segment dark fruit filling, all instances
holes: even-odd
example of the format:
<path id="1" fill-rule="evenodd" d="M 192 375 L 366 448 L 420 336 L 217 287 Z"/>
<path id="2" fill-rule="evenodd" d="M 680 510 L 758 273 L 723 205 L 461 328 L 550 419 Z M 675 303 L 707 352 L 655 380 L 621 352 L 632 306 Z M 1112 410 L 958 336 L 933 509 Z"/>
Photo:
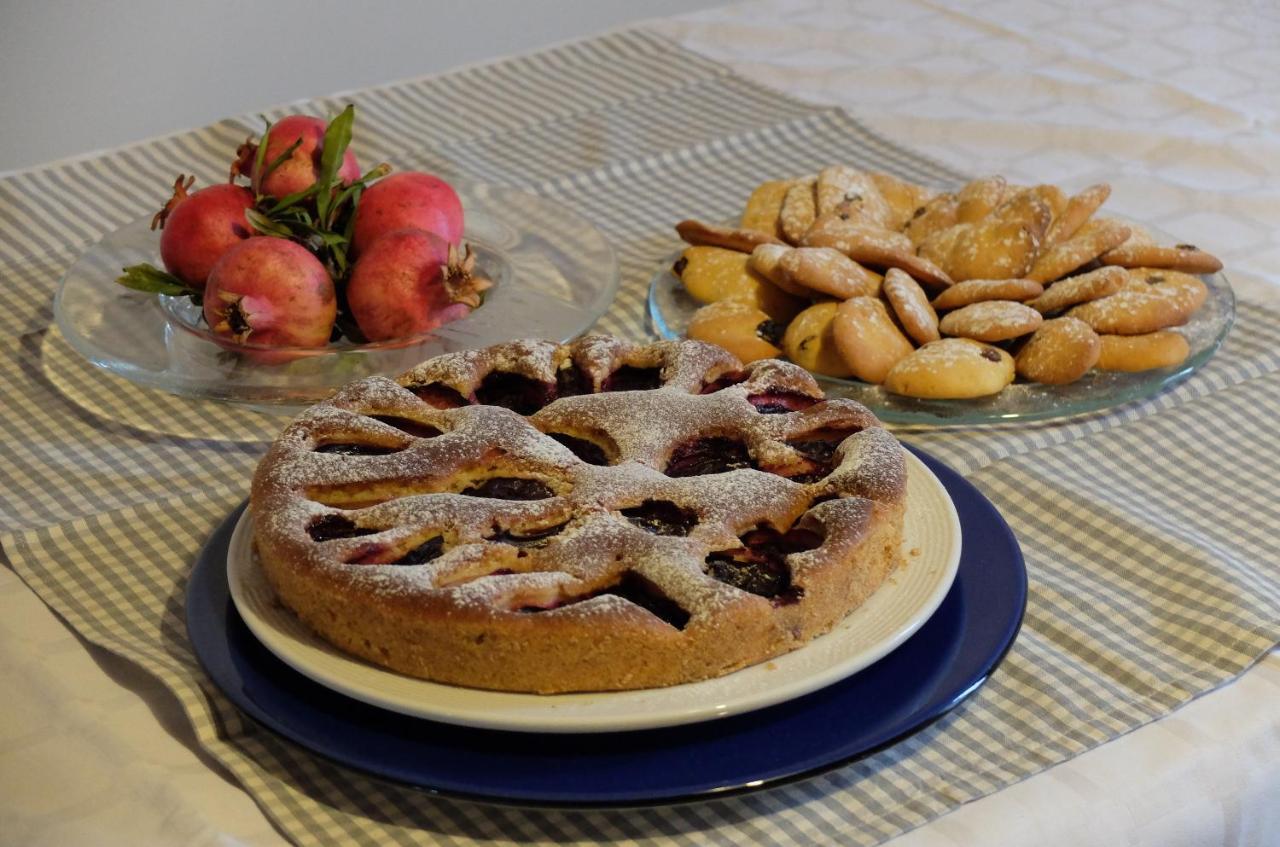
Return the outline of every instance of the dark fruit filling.
<path id="1" fill-rule="evenodd" d="M 806 395 L 790 392 L 778 392 L 752 395 L 747 398 L 760 414 L 779 414 L 806 409 L 818 401 Z"/>
<path id="2" fill-rule="evenodd" d="M 500 406 L 527 416 L 537 411 L 554 399 L 554 387 L 521 374 L 499 371 L 495 371 L 486 376 L 476 391 L 477 401 L 483 404 Z"/>
<path id="3" fill-rule="evenodd" d="M 664 473 L 672 477 L 684 477 L 719 473 L 755 467 L 746 445 L 737 440 L 721 437 L 713 437 L 694 440 L 675 446 Z"/>
<path id="4" fill-rule="evenodd" d="M 588 379 L 576 365 L 571 364 L 560 369 L 556 375 L 556 395 L 560 397 L 575 396 L 590 393 L 592 385 Z"/>
<path id="5" fill-rule="evenodd" d="M 455 408 L 470 405 L 471 401 L 452 388 L 435 383 L 418 386 L 409 386 L 408 390 L 432 407 L 444 409 Z"/>
<path id="6" fill-rule="evenodd" d="M 717 580 L 749 593 L 772 599 L 777 606 L 797 602 L 803 595 L 803 589 L 791 584 L 791 573 L 784 560 L 787 555 L 814 549 L 822 543 L 820 534 L 807 530 L 793 529 L 783 535 L 768 526 L 750 531 L 741 537 L 742 548 L 711 553 L 706 560 L 706 573 Z"/>
<path id="7" fill-rule="evenodd" d="M 682 508 L 670 501 L 649 499 L 644 501 L 638 506 L 620 510 L 621 514 L 630 522 L 643 530 L 659 535 L 686 536 L 698 523 L 698 513 Z"/>
<path id="8" fill-rule="evenodd" d="M 518 500 L 539 500 L 554 497 L 554 491 L 540 481 L 525 478 L 503 477 L 492 477 L 477 483 L 460 492 L 464 495 L 495 499 Z"/>
<path id="9" fill-rule="evenodd" d="M 811 462 L 812 467 L 800 474 L 790 476 L 795 482 L 808 483 L 816 481 L 830 474 L 835 468 L 834 456 L 839 444 L 858 430 L 816 430 L 794 440 L 789 440 L 785 443 Z"/>
<path id="10" fill-rule="evenodd" d="M 785 333 L 786 325 L 770 319 L 761 322 L 756 328 L 756 335 L 763 340 L 777 347 L 781 346 L 783 337 Z"/>
<path id="11" fill-rule="evenodd" d="M 746 374 L 739 372 L 731 372 L 721 376 L 714 380 L 704 385 L 699 393 L 704 395 L 714 393 L 742 382 L 746 379 Z"/>
<path id="12" fill-rule="evenodd" d="M 605 379 L 602 385 L 602 392 L 649 390 L 659 388 L 661 384 L 661 370 L 657 368 L 638 368 L 631 366 L 622 366 Z"/>
<path id="13" fill-rule="evenodd" d="M 568 521 L 558 525 L 517 534 L 508 530 L 498 531 L 487 540 L 508 544 L 519 547 L 535 547 L 542 546 L 547 540 L 563 531 Z"/>
<path id="14" fill-rule="evenodd" d="M 683 630 L 690 618 L 689 614 L 674 601 L 665 595 L 649 580 L 632 571 L 626 571 L 622 575 L 618 583 L 590 594 L 567 598 L 546 607 L 530 606 L 519 608 L 521 612 L 536 613 L 579 603 L 601 595 L 612 595 L 620 597 L 644 609 L 678 630 Z"/>
<path id="15" fill-rule="evenodd" d="M 402 556 L 390 564 L 403 565 L 415 565 L 429 562 L 441 556 L 444 550 L 444 540 L 442 536 L 437 535 L 408 551 Z"/>
<path id="16" fill-rule="evenodd" d="M 373 419 L 398 429 L 412 436 L 420 438 L 432 438 L 440 435 L 442 431 L 432 425 L 407 418 L 388 415 L 370 415 Z"/>
<path id="17" fill-rule="evenodd" d="M 318 446 L 314 452 L 319 453 L 353 456 L 357 455 L 368 456 L 384 455 L 397 452 L 404 448 L 377 445 L 353 443 L 331 443 Z"/>
<path id="18" fill-rule="evenodd" d="M 358 537 L 375 534 L 381 530 L 359 527 L 350 519 L 341 515 L 326 515 L 311 522 L 308 528 L 308 533 L 313 540 L 319 542 L 332 540 Z"/>
<path id="19" fill-rule="evenodd" d="M 593 465 L 606 466 L 610 464 L 608 456 L 603 448 L 594 442 L 589 440 L 561 433 L 548 433 L 548 436 L 568 449 L 583 462 Z"/>

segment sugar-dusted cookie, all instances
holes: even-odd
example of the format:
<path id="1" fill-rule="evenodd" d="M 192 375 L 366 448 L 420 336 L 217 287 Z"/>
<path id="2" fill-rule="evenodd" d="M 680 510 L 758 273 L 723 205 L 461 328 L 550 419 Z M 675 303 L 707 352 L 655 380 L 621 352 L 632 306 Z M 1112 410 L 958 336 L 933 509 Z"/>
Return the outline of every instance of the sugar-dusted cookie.
<path id="1" fill-rule="evenodd" d="M 1038 184 L 1021 190 L 1032 192 L 1049 206 L 1053 221 L 1060 217 L 1068 206 L 1069 200 L 1065 193 L 1057 186 L 1050 184 Z"/>
<path id="2" fill-rule="evenodd" d="M 780 258 L 777 269 L 779 276 L 785 280 L 784 287 L 791 291 L 798 289 L 807 296 L 820 295 L 830 296 L 840 300 L 861 296 L 877 296 L 880 290 L 882 276 L 865 268 L 838 250 L 825 247 L 800 247 L 791 249 Z"/>
<path id="3" fill-rule="evenodd" d="M 770 243 L 777 244 L 785 243 L 769 232 L 747 229 L 726 227 L 693 220 L 685 220 L 678 223 L 675 228 L 682 239 L 691 245 L 719 247 L 746 253 L 750 253 L 757 245 Z"/>
<path id="4" fill-rule="evenodd" d="M 958 205 L 957 212 L 957 223 L 974 223 L 986 217 L 1005 201 L 1008 190 L 1007 180 L 1000 176 L 993 176 L 970 181 L 957 194 Z"/>
<path id="5" fill-rule="evenodd" d="M 940 319 L 940 329 L 943 334 L 968 338 L 980 341 L 993 342 L 1016 338 L 1036 330 L 1043 320 L 1039 312 L 1023 304 L 1010 301 L 983 301 L 965 306 L 949 313 Z"/>
<path id="6" fill-rule="evenodd" d="M 1104 267 L 1079 275 L 1063 279 L 1053 283 L 1039 296 L 1026 303 L 1043 314 L 1050 314 L 1075 305 L 1099 299 L 1115 293 L 1123 287 L 1128 276 L 1123 269 L 1112 267 Z"/>
<path id="7" fill-rule="evenodd" d="M 1073 237 L 1110 195 L 1111 189 L 1108 184 L 1103 183 L 1090 186 L 1070 198 L 1061 211 L 1055 210 L 1055 215 L 1045 238 L 1045 247 L 1052 247 Z"/>
<path id="8" fill-rule="evenodd" d="M 1158 245 L 1150 234 L 1141 227 L 1130 225 L 1131 233 L 1127 241 L 1103 254 L 1099 260 L 1104 264 L 1132 268 L 1162 268 L 1197 274 L 1214 273 L 1222 269 L 1222 264 L 1219 259 L 1191 244 L 1179 244 L 1169 247 Z"/>
<path id="9" fill-rule="evenodd" d="M 886 268 L 895 267 L 902 269 L 923 284 L 933 289 L 945 288 L 951 284 L 951 279 L 932 262 L 916 255 L 909 239 L 903 234 L 842 219 L 837 214 L 818 219 L 803 237 L 803 245 L 834 248 L 860 264 Z"/>
<path id="10" fill-rule="evenodd" d="M 1018 375 L 1030 381 L 1049 384 L 1066 384 L 1076 381 L 1097 363 L 1101 348 L 1099 336 L 1085 322 L 1066 316 L 1044 322 L 1030 337 L 1015 357 L 1015 368 Z"/>
<path id="11" fill-rule="evenodd" d="M 887 228 L 891 217 L 889 206 L 868 173 L 848 166 L 837 165 L 825 168 L 819 172 L 815 188 L 816 212 L 818 217 L 839 212 L 845 219 L 862 222 L 872 226 Z"/>
<path id="12" fill-rule="evenodd" d="M 988 300 L 1002 300 L 1025 301 L 1043 294 L 1043 285 L 1032 280 L 1019 278 L 997 280 L 973 279 L 959 282 L 938 294 L 932 302 L 934 308 L 940 310 L 953 309 Z"/>
<path id="13" fill-rule="evenodd" d="M 1129 227 L 1114 220 L 1104 219 L 1087 222 L 1072 236 L 1055 244 L 1038 256 L 1028 274 L 1029 278 L 1045 283 L 1061 278 L 1087 264 L 1125 241 L 1129 234 Z"/>
<path id="14" fill-rule="evenodd" d="M 793 183 L 785 193 L 779 216 L 779 225 L 783 239 L 792 244 L 798 244 L 813 224 L 817 217 L 815 189 L 816 180 L 800 180 Z"/>
<path id="15" fill-rule="evenodd" d="M 778 357 L 782 350 L 776 345 L 781 341 L 782 327 L 765 313 L 751 304 L 732 300 L 723 300 L 703 306 L 697 310 L 691 318 L 687 330 L 687 336 L 692 339 L 719 345 L 746 363 L 761 359 Z"/>
<path id="16" fill-rule="evenodd" d="M 901 231 L 912 218 L 916 211 L 930 201 L 938 193 L 929 188 L 902 180 L 882 172 L 871 172 L 869 176 L 889 207 L 889 216 L 885 225 L 896 231 Z"/>
<path id="17" fill-rule="evenodd" d="M 692 246 L 685 249 L 672 269 L 690 295 L 701 303 L 708 303 L 731 299 L 749 303 L 769 314 L 775 320 L 788 321 L 803 307 L 803 301 L 784 292 L 748 267 L 749 254 L 717 247 Z"/>
<path id="18" fill-rule="evenodd" d="M 907 274 L 899 269 L 893 268 L 886 273 L 883 285 L 883 293 L 895 315 L 908 336 L 919 345 L 940 339 L 938 316 L 919 284 Z"/>
<path id="19" fill-rule="evenodd" d="M 1101 370 L 1134 372 L 1174 366 L 1182 363 L 1189 355 L 1189 344 L 1181 334 L 1172 330 L 1161 330 L 1152 333 L 1137 335 L 1102 335 L 1100 355 L 1096 367 Z"/>
<path id="20" fill-rule="evenodd" d="M 793 362 L 815 373 L 842 378 L 850 377 L 852 373 L 837 348 L 834 333 L 834 320 L 840 304 L 830 301 L 815 304 L 799 313 L 786 328 L 782 343 L 783 351 Z"/>
<path id="21" fill-rule="evenodd" d="M 938 266 L 955 282 L 971 279 L 1002 279 L 1024 277 L 1032 266 L 1051 217 L 1049 206 L 1034 193 L 1025 191 L 1019 193 L 976 222 L 958 224 L 953 228 L 935 233 L 919 245 L 918 254 Z"/>
<path id="22" fill-rule="evenodd" d="M 781 225 L 779 220 L 783 201 L 788 190 L 796 180 L 769 180 L 757 186 L 748 199 L 740 221 L 742 228 L 752 230 L 766 232 L 778 238 L 782 237 Z"/>
<path id="23" fill-rule="evenodd" d="M 1204 282 L 1195 276 L 1175 270 L 1148 268 L 1128 269 L 1125 288 L 1145 291 L 1170 297 L 1190 314 L 1198 310 L 1207 299 L 1208 289 Z"/>
<path id="24" fill-rule="evenodd" d="M 1100 334 L 1139 335 L 1185 323 L 1193 311 L 1184 303 L 1180 302 L 1177 298 L 1130 288 L 1123 288 L 1117 293 L 1073 307 L 1066 314 L 1084 321 Z"/>
<path id="25" fill-rule="evenodd" d="M 957 224 L 959 201 L 953 193 L 939 194 L 915 209 L 902 229 L 903 233 L 907 235 L 913 246 L 917 247 L 928 238 L 938 232 L 949 229 Z"/>
<path id="26" fill-rule="evenodd" d="M 778 266 L 782 257 L 795 248 L 786 245 L 764 244 L 755 248 L 751 253 L 748 260 L 748 267 L 785 292 L 800 297 L 807 297 L 812 296 L 808 290 L 800 286 L 795 286 L 786 280 Z"/>
<path id="27" fill-rule="evenodd" d="M 872 297 L 854 297 L 840 304 L 833 322 L 833 329 L 836 346 L 850 372 L 857 378 L 870 383 L 879 384 L 898 360 L 913 352 L 914 347 L 893 322 L 883 301 Z"/>
<path id="28" fill-rule="evenodd" d="M 944 338 L 921 347 L 898 362 L 887 375 L 884 382 L 885 389 L 895 394 L 926 399 L 969 399 L 997 393 L 1014 380 L 1015 371 L 1014 361 L 1008 353 L 998 348 L 965 338 Z"/>

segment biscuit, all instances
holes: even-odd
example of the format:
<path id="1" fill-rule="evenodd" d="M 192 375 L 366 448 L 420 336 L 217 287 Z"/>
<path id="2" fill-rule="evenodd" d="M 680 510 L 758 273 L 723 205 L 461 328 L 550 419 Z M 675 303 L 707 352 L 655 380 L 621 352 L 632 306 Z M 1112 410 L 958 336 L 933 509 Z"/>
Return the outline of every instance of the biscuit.
<path id="1" fill-rule="evenodd" d="M 1071 317 L 1061 317 L 1044 322 L 1030 337 L 1015 357 L 1016 374 L 1029 381 L 1048 384 L 1066 384 L 1076 381 L 1098 362 L 1101 348 L 1099 336 L 1086 323 Z"/>
<path id="2" fill-rule="evenodd" d="M 816 220 L 801 242 L 806 246 L 829 247 L 836 249 L 860 264 L 886 268 L 895 267 L 902 269 L 923 284 L 935 289 L 945 288 L 951 284 L 951 279 L 931 261 L 916 255 L 909 239 L 902 234 L 841 219 L 837 214 Z"/>
<path id="3" fill-rule="evenodd" d="M 899 322 L 908 336 L 919 345 L 940 339 L 938 316 L 918 283 L 903 271 L 895 268 L 887 271 L 883 285 L 883 293 Z"/>
<path id="4" fill-rule="evenodd" d="M 691 297 L 704 304 L 724 300 L 736 300 L 756 306 L 778 321 L 788 321 L 801 310 L 803 302 L 779 289 L 748 267 L 749 254 L 718 247 L 692 246 L 685 249 L 672 269 Z"/>
<path id="5" fill-rule="evenodd" d="M 1189 342 L 1179 333 L 1172 330 L 1161 330 L 1149 334 L 1133 335 L 1101 335 L 1101 352 L 1096 367 L 1100 370 L 1134 372 L 1174 366 L 1182 363 L 1189 354 Z"/>
<path id="6" fill-rule="evenodd" d="M 856 297 L 839 304 L 833 323 L 833 330 L 836 347 L 852 375 L 865 382 L 879 384 L 898 361 L 913 352 L 914 347 L 893 322 L 883 301 L 870 297 Z"/>
<path id="7" fill-rule="evenodd" d="M 1158 246 L 1149 233 L 1140 227 L 1131 225 L 1131 234 L 1127 241 L 1103 254 L 1099 260 L 1104 264 L 1132 268 L 1153 268 L 1168 269 L 1197 274 L 1214 273 L 1222 269 L 1222 263 L 1216 257 L 1190 244 L 1180 244 L 1170 247 Z"/>
<path id="8" fill-rule="evenodd" d="M 727 350 L 745 363 L 780 356 L 781 350 L 777 345 L 782 333 L 782 326 L 773 320 L 765 313 L 751 304 L 730 300 L 723 300 L 703 306 L 697 310 L 691 318 L 687 330 L 687 336 L 692 339 L 715 344 Z"/>
<path id="9" fill-rule="evenodd" d="M 1072 236 L 1053 245 L 1038 256 L 1027 277 L 1045 283 L 1064 277 L 1122 243 L 1128 238 L 1130 231 L 1128 227 L 1114 220 L 1103 219 L 1096 221 L 1088 221 Z"/>
<path id="10" fill-rule="evenodd" d="M 888 217 L 884 225 L 893 230 L 901 232 L 918 210 L 929 202 L 937 193 L 932 189 L 902 180 L 889 174 L 878 172 L 870 172 L 869 176 L 888 206 Z"/>
<path id="11" fill-rule="evenodd" d="M 1032 192 L 1049 206 L 1053 221 L 1061 216 L 1068 206 L 1069 200 L 1063 191 L 1057 186 L 1050 184 L 1040 184 L 1020 190 Z M 1052 230 L 1052 221 L 1050 228 Z"/>
<path id="12" fill-rule="evenodd" d="M 782 257 L 795 248 L 785 245 L 763 244 L 756 247 L 751 253 L 748 260 L 748 267 L 785 292 L 800 297 L 811 297 L 810 291 L 802 286 L 794 285 L 787 280 L 780 270 L 778 266 Z"/>
<path id="13" fill-rule="evenodd" d="M 1185 323 L 1192 311 L 1186 304 L 1173 297 L 1130 288 L 1123 288 L 1114 294 L 1073 307 L 1066 314 L 1084 321 L 1100 334 L 1139 335 Z"/>
<path id="14" fill-rule="evenodd" d="M 748 253 L 761 244 L 781 244 L 785 243 L 768 232 L 746 229 L 725 227 L 693 220 L 685 220 L 678 223 L 675 228 L 682 239 L 691 245 L 718 247 Z"/>
<path id="15" fill-rule="evenodd" d="M 1195 276 L 1174 270 L 1149 268 L 1127 269 L 1127 277 L 1124 288 L 1142 290 L 1170 297 L 1190 314 L 1198 310 L 1204 303 L 1208 295 L 1208 289 L 1204 282 Z"/>
<path id="16" fill-rule="evenodd" d="M 748 199 L 740 221 L 741 228 L 769 233 L 780 239 L 782 235 L 780 216 L 783 200 L 788 189 L 794 184 L 795 180 L 769 180 L 756 187 Z"/>
<path id="17" fill-rule="evenodd" d="M 950 229 L 935 233 L 920 244 L 918 254 L 938 266 L 955 282 L 971 279 L 1003 279 L 1024 277 L 1030 269 L 1038 253 L 1042 239 L 1050 221 L 1051 213 L 1047 204 L 1032 192 L 1020 192 L 979 221 L 972 223 L 963 222 Z"/>
<path id="18" fill-rule="evenodd" d="M 932 304 L 935 309 L 943 310 L 959 308 L 974 303 L 991 300 L 1002 300 L 1025 301 L 1040 295 L 1044 290 L 1041 284 L 1032 280 L 1019 278 L 994 280 L 976 279 L 962 281 L 946 289 L 935 297 Z"/>
<path id="19" fill-rule="evenodd" d="M 884 382 L 885 389 L 894 394 L 927 399 L 969 399 L 995 394 L 1013 381 L 1015 370 L 1013 358 L 1004 350 L 964 338 L 944 338 L 921 347 L 898 362 L 887 375 Z"/>
<path id="20" fill-rule="evenodd" d="M 887 228 L 891 217 L 888 205 L 867 173 L 850 167 L 837 165 L 828 167 L 819 172 L 815 187 L 816 216 L 820 217 L 838 212 L 847 220 L 859 221 L 875 227 Z"/>
<path id="21" fill-rule="evenodd" d="M 1045 238 L 1045 247 L 1052 247 L 1073 237 L 1110 195 L 1111 189 L 1108 184 L 1102 183 L 1090 186 L 1067 200 L 1065 207 L 1060 211 L 1056 211 L 1052 222 Z"/>
<path id="22" fill-rule="evenodd" d="M 954 194 L 941 194 L 928 201 L 914 210 L 902 230 L 916 248 L 928 238 L 938 232 L 949 229 L 957 224 L 958 200 Z"/>
<path id="23" fill-rule="evenodd" d="M 816 294 L 830 296 L 840 300 L 861 296 L 875 297 L 879 294 L 882 277 L 860 265 L 838 250 L 824 247 L 801 247 L 792 249 L 780 258 L 777 269 L 780 276 L 786 280 L 783 287 L 792 292 L 797 288 L 809 296 Z"/>
<path id="24" fill-rule="evenodd" d="M 783 351 L 791 361 L 812 372 L 833 377 L 846 378 L 852 375 L 836 345 L 833 324 L 840 304 L 830 301 L 813 305 L 798 314 L 787 327 L 782 342 Z"/>
<path id="25" fill-rule="evenodd" d="M 1049 286 L 1043 294 L 1026 303 L 1043 314 L 1050 314 L 1072 306 L 1106 297 L 1120 290 L 1126 282 L 1127 274 L 1122 268 L 1104 267 L 1082 274 L 1057 281 Z"/>
<path id="26" fill-rule="evenodd" d="M 970 181 L 957 194 L 958 205 L 957 210 L 957 223 L 974 223 L 986 217 L 1005 201 L 1008 188 L 1006 180 L 999 175 Z"/>
<path id="27" fill-rule="evenodd" d="M 983 301 L 968 305 L 947 314 L 940 321 L 940 329 L 943 334 L 988 342 L 1002 341 L 1018 337 L 1034 331 L 1044 321 L 1039 312 L 1023 304 L 1010 301 Z"/>
<path id="28" fill-rule="evenodd" d="M 779 225 L 783 239 L 792 244 L 798 244 L 817 219 L 815 188 L 815 180 L 802 180 L 794 183 L 785 193 L 779 216 Z"/>

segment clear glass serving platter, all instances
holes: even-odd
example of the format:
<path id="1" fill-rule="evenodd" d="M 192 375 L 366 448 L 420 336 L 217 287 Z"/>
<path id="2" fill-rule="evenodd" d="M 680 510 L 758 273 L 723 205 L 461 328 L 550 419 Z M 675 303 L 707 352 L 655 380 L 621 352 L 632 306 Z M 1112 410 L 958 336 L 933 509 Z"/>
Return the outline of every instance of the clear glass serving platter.
<path id="1" fill-rule="evenodd" d="M 1099 411 L 1151 396 L 1192 374 L 1212 357 L 1228 333 L 1235 316 L 1235 298 L 1230 284 L 1222 273 L 1201 276 L 1209 288 L 1209 296 L 1200 310 L 1178 331 L 1185 335 L 1190 345 L 1190 356 L 1179 366 L 1135 373 L 1091 371 L 1074 383 L 1059 386 L 1016 382 L 992 397 L 969 400 L 924 400 L 893 395 L 879 386 L 851 379 L 838 379 L 815 374 L 828 396 L 848 397 L 864 404 L 884 421 L 897 424 L 968 425 L 1063 418 Z M 654 274 L 649 287 L 648 308 L 654 331 L 664 339 L 682 338 L 692 314 L 702 305 L 687 294 L 670 267 L 680 254 L 673 253 Z"/>
<path id="2" fill-rule="evenodd" d="M 368 344 L 340 341 L 319 349 L 256 348 L 215 339 L 188 298 L 151 295 L 126 289 L 114 281 L 124 266 L 145 262 L 159 265 L 159 233 L 149 230 L 149 218 L 137 220 L 105 236 L 74 263 L 62 280 L 54 302 L 55 321 L 68 344 L 93 364 L 143 386 L 186 396 L 289 409 L 316 402 L 349 381 L 374 374 L 395 375 L 430 357 L 453 350 L 477 348 L 518 337 L 568 340 L 591 326 L 613 300 L 620 279 L 615 253 L 602 233 L 577 213 L 543 198 L 497 186 L 455 183 L 464 205 L 466 225 L 465 239 L 476 251 L 478 268 L 495 283 L 482 306 L 465 318 L 420 337 Z M 267 364 L 258 353 L 267 349 L 289 360 Z"/>

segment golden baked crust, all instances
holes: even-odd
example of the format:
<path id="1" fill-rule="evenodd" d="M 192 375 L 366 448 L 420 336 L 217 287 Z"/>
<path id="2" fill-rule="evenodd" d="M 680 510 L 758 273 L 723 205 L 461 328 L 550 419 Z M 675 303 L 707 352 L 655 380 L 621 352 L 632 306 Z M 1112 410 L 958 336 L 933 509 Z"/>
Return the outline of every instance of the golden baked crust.
<path id="1" fill-rule="evenodd" d="M 374 377 L 354 383 L 297 418 L 276 441 L 254 475 L 252 497 L 255 544 L 262 566 L 281 601 L 326 640 L 353 654 L 409 675 L 480 688 L 543 693 L 657 687 L 717 676 L 786 652 L 825 632 L 865 600 L 900 562 L 906 471 L 901 446 L 860 403 L 824 397 L 811 376 L 794 365 L 768 359 L 745 366 L 720 348 L 694 341 L 638 345 L 607 337 L 588 337 L 568 345 L 526 341 L 437 357 L 394 380 Z"/>

